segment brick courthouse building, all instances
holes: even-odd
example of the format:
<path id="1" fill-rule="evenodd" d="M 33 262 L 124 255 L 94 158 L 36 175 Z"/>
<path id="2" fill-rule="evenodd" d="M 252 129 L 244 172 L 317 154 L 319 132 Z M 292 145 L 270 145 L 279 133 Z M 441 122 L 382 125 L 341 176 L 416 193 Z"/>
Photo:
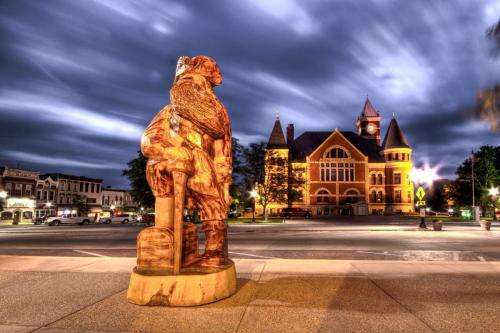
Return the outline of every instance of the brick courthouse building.
<path id="1" fill-rule="evenodd" d="M 287 173 L 293 172 L 295 176 L 302 178 L 302 198 L 290 203 L 279 203 L 271 202 L 268 206 L 268 212 L 272 215 L 279 214 L 282 208 L 289 206 L 310 208 L 314 215 L 369 214 L 408 212 L 414 212 L 414 192 L 409 173 L 412 168 L 412 151 L 409 144 L 395 118 L 392 118 L 382 144 L 380 140 L 380 128 L 381 118 L 367 97 L 363 110 L 356 122 L 357 133 L 335 129 L 331 132 L 305 132 L 294 139 L 294 124 L 287 125 L 287 138 L 285 138 L 279 118 L 277 117 L 268 142 L 266 151 L 286 158 L 288 166 L 279 171 Z"/>

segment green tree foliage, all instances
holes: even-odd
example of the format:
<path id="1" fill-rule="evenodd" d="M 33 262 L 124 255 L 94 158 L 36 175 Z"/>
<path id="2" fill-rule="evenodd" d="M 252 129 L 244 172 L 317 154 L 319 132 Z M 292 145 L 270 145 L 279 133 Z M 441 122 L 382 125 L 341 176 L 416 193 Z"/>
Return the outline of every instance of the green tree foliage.
<path id="1" fill-rule="evenodd" d="M 262 184 L 264 181 L 265 157 L 265 150 L 266 144 L 263 142 L 259 143 L 251 143 L 248 147 L 244 148 L 243 152 L 244 162 L 243 170 L 245 189 L 249 191 L 255 188 L 256 184 Z"/>
<path id="2" fill-rule="evenodd" d="M 246 165 L 244 169 L 246 189 L 248 191 L 253 189 L 257 190 L 259 196 L 258 201 L 263 207 L 265 213 L 269 203 L 290 204 L 294 201 L 298 201 L 302 200 L 302 187 L 304 183 L 301 172 L 291 171 L 288 163 L 288 159 L 281 156 L 272 150 L 266 151 L 266 144 L 262 142 L 260 143 L 253 143 L 243 150 Z"/>
<path id="3" fill-rule="evenodd" d="M 244 194 L 245 190 L 244 177 L 244 158 L 243 153 L 244 149 L 242 145 L 240 144 L 238 139 L 233 137 L 232 140 L 232 183 L 230 186 L 229 190 L 231 198 L 232 198 L 231 209 L 235 209 L 244 202 L 245 196 Z"/>
<path id="4" fill-rule="evenodd" d="M 500 146 L 495 147 L 487 145 L 481 147 L 479 151 L 474 153 L 474 156 L 467 159 L 456 169 L 457 179 L 447 187 L 448 191 L 447 194 L 448 198 L 454 201 L 457 206 L 464 207 L 468 207 L 472 206 L 472 163 L 474 158 L 474 184 L 476 205 L 481 206 L 484 213 L 490 204 L 491 199 L 488 194 L 488 189 L 492 187 L 496 187 L 500 186 Z"/>
<path id="5" fill-rule="evenodd" d="M 86 197 L 78 195 L 74 197 L 73 201 L 73 205 L 76 208 L 78 216 L 85 216 L 89 213 L 90 209 L 87 203 Z"/>
<path id="6" fill-rule="evenodd" d="M 124 170 L 123 171 L 122 175 L 127 177 L 130 181 L 131 189 L 130 194 L 140 207 L 149 208 L 153 208 L 155 200 L 154 201 L 154 196 L 147 182 L 146 177 L 146 172 L 147 158 L 143 155 L 141 151 L 138 151 L 138 156 L 134 159 L 128 162 L 128 169 Z"/>
<path id="7" fill-rule="evenodd" d="M 500 84 L 497 83 L 494 87 L 482 90 L 479 94 L 476 105 L 473 110 L 472 114 L 476 117 L 481 119 L 490 124 L 492 132 L 500 133 Z M 489 28 L 486 33 L 487 37 L 493 44 L 492 51 L 492 55 L 496 57 L 500 56 L 500 19 L 496 24 Z"/>

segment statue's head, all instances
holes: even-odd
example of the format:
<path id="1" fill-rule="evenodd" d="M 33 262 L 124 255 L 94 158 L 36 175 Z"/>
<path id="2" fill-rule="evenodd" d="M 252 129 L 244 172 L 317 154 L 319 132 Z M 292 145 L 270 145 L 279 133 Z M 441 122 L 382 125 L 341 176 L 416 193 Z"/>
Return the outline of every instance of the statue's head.
<path id="1" fill-rule="evenodd" d="M 190 58 L 184 56 L 179 58 L 176 71 L 176 78 L 184 73 L 197 73 L 207 78 L 212 85 L 216 86 L 222 84 L 222 76 L 218 67 L 217 63 L 211 58 L 207 56 L 197 56 Z"/>

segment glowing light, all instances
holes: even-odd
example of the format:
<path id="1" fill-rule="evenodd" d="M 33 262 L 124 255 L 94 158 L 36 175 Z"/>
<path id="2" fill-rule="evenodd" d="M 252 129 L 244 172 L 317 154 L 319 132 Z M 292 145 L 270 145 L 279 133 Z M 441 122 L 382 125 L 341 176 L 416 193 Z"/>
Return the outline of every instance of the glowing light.
<path id="1" fill-rule="evenodd" d="M 449 213 L 453 213 L 454 211 L 454 209 L 453 208 L 449 208 L 448 211 Z"/>
<path id="2" fill-rule="evenodd" d="M 4 198 L 3 199 L 7 197 L 7 192 L 5 191 L 0 191 L 0 198 Z"/>
<path id="3" fill-rule="evenodd" d="M 410 173 L 410 177 L 412 181 L 418 184 L 424 184 L 428 186 L 432 186 L 433 182 L 437 179 L 439 179 L 438 171 L 438 167 L 432 168 L 428 165 L 424 165 L 424 167 L 420 169 L 416 168 L 413 168 Z"/>
<path id="4" fill-rule="evenodd" d="M 52 205 L 52 203 L 51 202 L 47 202 L 46 205 L 46 207 L 51 207 Z"/>
<path id="5" fill-rule="evenodd" d="M 72 209 L 71 214 L 75 214 L 78 212 L 75 210 L 73 210 Z"/>
<path id="6" fill-rule="evenodd" d="M 252 198 L 256 198 L 258 193 L 257 192 L 255 189 L 251 191 L 250 190 L 250 195 Z"/>
<path id="7" fill-rule="evenodd" d="M 426 212 L 430 212 L 430 208 L 428 206 L 426 209 Z"/>
<path id="8" fill-rule="evenodd" d="M 24 198 L 10 198 L 8 199 L 7 200 L 7 207 L 11 208 L 12 207 L 35 208 L 35 200 Z"/>
<path id="9" fill-rule="evenodd" d="M 493 196 L 497 196 L 499 193 L 499 192 L 498 188 L 493 187 L 489 189 L 489 195 Z"/>
<path id="10" fill-rule="evenodd" d="M 70 210 L 69 209 L 65 209 L 67 210 L 64 210 L 64 214 L 70 214 Z"/>
<path id="11" fill-rule="evenodd" d="M 110 208 L 112 210 L 116 209 L 115 208 L 115 205 L 111 205 Z"/>

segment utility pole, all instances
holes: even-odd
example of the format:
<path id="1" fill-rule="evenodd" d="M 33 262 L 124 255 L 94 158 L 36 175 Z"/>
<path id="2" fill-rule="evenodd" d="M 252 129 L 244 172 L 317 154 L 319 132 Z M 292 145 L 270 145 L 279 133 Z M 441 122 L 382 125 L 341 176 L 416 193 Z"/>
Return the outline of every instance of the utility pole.
<path id="1" fill-rule="evenodd" d="M 475 191 L 474 168 L 474 162 L 475 158 L 474 156 L 474 152 L 472 149 L 471 157 L 471 161 L 472 179 L 472 207 L 474 212 L 475 202 Z"/>

